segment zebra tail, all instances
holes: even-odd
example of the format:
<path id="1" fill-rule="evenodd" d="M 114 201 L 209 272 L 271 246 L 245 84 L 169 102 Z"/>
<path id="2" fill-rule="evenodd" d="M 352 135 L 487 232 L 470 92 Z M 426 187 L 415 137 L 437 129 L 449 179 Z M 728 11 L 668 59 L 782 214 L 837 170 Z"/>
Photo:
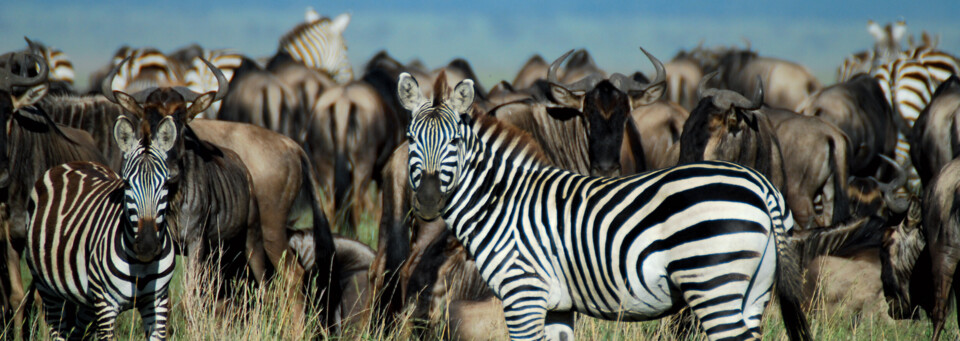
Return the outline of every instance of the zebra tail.
<path id="1" fill-rule="evenodd" d="M 310 162 L 305 153 L 301 151 L 300 157 L 303 181 L 302 179 L 301 191 L 306 191 L 311 202 L 313 217 L 313 231 L 315 259 L 313 274 L 307 278 L 315 278 L 317 286 L 312 296 L 319 299 L 320 306 L 323 311 L 324 325 L 328 327 L 334 326 L 338 309 L 342 298 L 341 276 L 335 262 L 335 245 L 329 222 L 322 207 L 319 190 L 321 188 Z"/>
<path id="2" fill-rule="evenodd" d="M 786 207 L 785 202 L 781 199 L 781 205 L 787 214 L 781 215 L 782 219 L 774 219 L 774 231 L 777 244 L 777 266 L 775 278 L 775 284 L 783 321 L 790 340 L 811 340 L 808 322 L 802 308 L 802 289 L 800 285 L 803 278 L 797 250 L 788 243 L 784 221 L 792 221 L 792 215 Z"/>

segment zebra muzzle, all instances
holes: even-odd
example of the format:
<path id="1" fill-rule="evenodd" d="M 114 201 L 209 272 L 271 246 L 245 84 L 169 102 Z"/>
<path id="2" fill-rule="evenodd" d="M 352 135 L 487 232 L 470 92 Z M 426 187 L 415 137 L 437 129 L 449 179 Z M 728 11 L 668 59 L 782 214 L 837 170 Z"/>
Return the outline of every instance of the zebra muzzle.
<path id="1" fill-rule="evenodd" d="M 438 174 L 434 173 L 425 173 L 422 178 L 420 185 L 415 191 L 413 203 L 414 210 L 420 218 L 428 221 L 436 219 L 440 215 L 442 210 L 445 206 L 446 199 L 444 194 L 440 189 L 440 179 Z"/>
<path id="2" fill-rule="evenodd" d="M 138 221 L 138 228 L 133 245 L 133 250 L 138 260 L 145 262 L 155 259 L 159 254 L 162 248 L 159 227 L 155 219 L 147 218 L 143 218 Z"/>

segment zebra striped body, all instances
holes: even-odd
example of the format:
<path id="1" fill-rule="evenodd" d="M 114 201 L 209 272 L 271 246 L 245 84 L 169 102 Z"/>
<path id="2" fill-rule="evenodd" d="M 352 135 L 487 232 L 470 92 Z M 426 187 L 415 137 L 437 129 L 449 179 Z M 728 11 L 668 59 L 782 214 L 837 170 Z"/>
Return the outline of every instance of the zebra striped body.
<path id="1" fill-rule="evenodd" d="M 84 328 L 87 323 L 96 321 L 100 337 L 112 335 L 111 327 L 118 313 L 137 306 L 152 339 L 163 339 L 167 335 L 164 326 L 168 316 L 169 304 L 167 290 L 174 268 L 174 254 L 170 237 L 163 238 L 161 256 L 147 262 L 140 262 L 129 248 L 135 237 L 131 229 L 122 227 L 123 197 L 123 180 L 104 166 L 88 162 L 74 162 L 52 168 L 44 174 L 31 196 L 32 205 L 28 243 L 27 262 L 44 303 L 47 323 L 54 328 L 53 339 L 66 338 L 71 334 L 70 326 Z M 75 322 L 70 314 L 79 307 Z"/>
<path id="2" fill-rule="evenodd" d="M 761 316 L 777 280 L 782 290 L 791 290 L 791 283 L 779 280 L 785 271 L 779 267 L 794 264 L 790 259 L 778 260 L 778 253 L 785 248 L 783 235 L 793 227 L 793 219 L 782 196 L 761 174 L 737 164 L 718 162 L 698 163 L 622 178 L 589 177 L 541 165 L 524 150 L 530 142 L 498 132 L 495 123 L 475 129 L 468 116 L 457 114 L 472 101 L 470 80 L 460 83 L 449 101 L 434 100 L 433 105 L 408 91 L 418 87 L 406 73 L 400 77 L 400 93 L 406 108 L 414 112 L 408 134 L 410 141 L 410 180 L 414 193 L 413 210 L 424 219 L 441 216 L 476 261 L 482 277 L 503 302 L 508 328 L 512 339 L 572 338 L 573 311 L 604 319 L 647 320 L 662 317 L 688 305 L 699 318 L 710 339 L 760 339 Z M 787 299 L 785 304 L 799 308 L 798 301 Z M 795 315 L 784 319 L 803 324 Z M 798 269 L 786 272 L 799 276 Z"/>

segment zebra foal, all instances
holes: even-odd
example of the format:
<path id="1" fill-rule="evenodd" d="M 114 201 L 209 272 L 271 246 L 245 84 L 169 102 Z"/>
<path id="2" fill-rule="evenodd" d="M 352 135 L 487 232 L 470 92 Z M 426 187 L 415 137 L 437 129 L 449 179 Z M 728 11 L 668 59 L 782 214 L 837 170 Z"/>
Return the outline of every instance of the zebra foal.
<path id="1" fill-rule="evenodd" d="M 52 327 L 51 338 L 55 340 L 72 339 L 87 333 L 87 326 L 95 322 L 97 339 L 112 339 L 117 316 L 126 309 L 135 308 L 140 312 L 146 334 L 150 340 L 163 340 L 167 338 L 166 324 L 170 307 L 167 289 L 174 270 L 174 248 L 164 220 L 168 199 L 168 186 L 174 181 L 168 168 L 167 157 L 175 142 L 176 128 L 172 117 L 163 118 L 155 132 L 151 132 L 148 125 L 135 124 L 130 118 L 120 116 L 113 132 L 124 156 L 121 177 L 101 164 L 89 162 L 73 162 L 54 167 L 45 172 L 35 186 L 28 204 L 27 262 L 42 300 L 47 324 Z"/>
<path id="2" fill-rule="evenodd" d="M 409 148 L 409 180 L 413 193 L 413 212 L 427 221 L 441 217 L 473 257 L 483 278 L 502 302 L 511 339 L 573 339 L 573 311 L 604 319 L 644 320 L 657 319 L 690 305 L 710 339 L 760 339 L 761 318 L 776 282 L 782 311 L 791 339 L 808 339 L 809 333 L 799 300 L 799 264 L 786 254 L 785 234 L 793 227 L 793 219 L 781 194 L 759 173 L 734 163 L 702 162 L 621 178 L 590 177 L 542 165 L 528 150 L 531 141 L 504 133 L 492 122 L 475 130 L 468 111 L 474 100 L 473 80 L 462 80 L 449 95 L 444 82 L 437 82 L 432 102 L 424 97 L 415 79 L 405 72 L 399 79 L 398 92 L 402 105 L 413 114 L 407 133 Z"/>

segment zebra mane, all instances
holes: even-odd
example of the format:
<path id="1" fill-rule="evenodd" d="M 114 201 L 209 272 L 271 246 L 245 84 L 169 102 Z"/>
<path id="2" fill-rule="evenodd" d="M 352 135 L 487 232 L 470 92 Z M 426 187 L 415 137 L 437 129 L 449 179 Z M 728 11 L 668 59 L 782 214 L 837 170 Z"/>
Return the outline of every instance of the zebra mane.
<path id="1" fill-rule="evenodd" d="M 478 114 L 475 103 L 473 118 L 473 129 L 475 133 L 488 147 L 491 152 L 495 154 L 503 154 L 505 151 L 510 153 L 504 157 L 510 159 L 522 158 L 532 161 L 535 165 L 553 166 L 546 154 L 538 142 L 528 133 L 520 129 L 505 123 L 501 122 L 493 116 L 489 116 L 485 113 Z M 512 148 L 516 146 L 519 148 Z"/>

